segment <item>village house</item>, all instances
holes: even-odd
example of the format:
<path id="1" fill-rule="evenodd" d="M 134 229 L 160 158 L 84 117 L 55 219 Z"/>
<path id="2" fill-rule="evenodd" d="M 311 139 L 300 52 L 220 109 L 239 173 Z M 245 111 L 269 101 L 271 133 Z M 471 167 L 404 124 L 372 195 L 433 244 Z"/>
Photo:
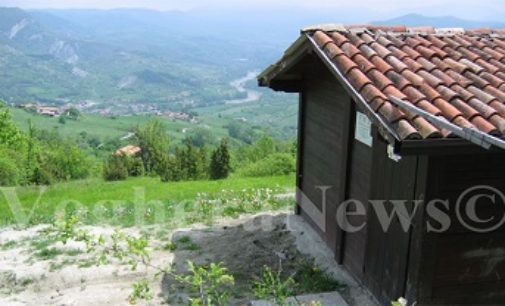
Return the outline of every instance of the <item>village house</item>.
<path id="1" fill-rule="evenodd" d="M 131 156 L 135 156 L 141 152 L 141 148 L 137 146 L 132 145 L 128 145 L 126 146 L 121 148 L 115 151 L 114 155 L 119 156 L 124 156 L 122 155 Z"/>
<path id="2" fill-rule="evenodd" d="M 189 121 L 192 117 L 190 114 L 182 112 L 175 112 L 167 111 L 169 112 L 165 112 L 164 115 L 169 118 L 185 121 Z"/>
<path id="3" fill-rule="evenodd" d="M 491 30 L 435 29 L 431 27 L 409 28 L 402 26 L 346 26 L 332 24 L 303 28 L 299 39 L 287 50 L 281 60 L 268 68 L 258 78 L 259 84 L 279 91 L 299 93 L 298 165 L 297 170 L 297 210 L 320 234 L 334 253 L 336 263 L 341 264 L 385 306 L 404 296 L 410 305 L 505 305 L 505 216 L 503 196 L 505 185 L 505 30 Z M 394 207 L 390 200 L 401 200 L 407 214 L 414 211 L 416 201 L 421 201 L 406 231 L 401 225 L 410 218 L 406 215 L 397 215 L 385 230 L 370 200 L 387 200 L 385 210 L 390 213 Z M 360 230 L 349 231 L 338 222 L 337 213 L 347 199 L 365 204 L 365 211 L 360 211 L 357 203 L 345 206 L 349 224 Z M 476 216 L 462 215 L 459 204 L 469 202 L 469 209 L 478 210 Z M 482 230 L 482 220 L 495 221 L 492 225 Z M 464 196 L 476 196 L 477 202 L 465 201 Z M 436 203 L 431 214 L 427 203 Z M 443 216 L 449 217 L 450 227 L 444 228 L 447 221 Z"/>
<path id="4" fill-rule="evenodd" d="M 37 113 L 43 115 L 52 117 L 56 117 L 61 115 L 64 111 L 60 108 L 56 107 L 44 106 L 38 106 L 36 110 L 37 110 Z"/>

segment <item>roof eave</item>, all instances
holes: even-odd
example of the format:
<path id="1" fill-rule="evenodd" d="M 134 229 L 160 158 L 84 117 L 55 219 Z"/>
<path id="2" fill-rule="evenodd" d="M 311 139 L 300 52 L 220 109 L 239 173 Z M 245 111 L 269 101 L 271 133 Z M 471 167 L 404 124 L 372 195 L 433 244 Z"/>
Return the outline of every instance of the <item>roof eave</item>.
<path id="1" fill-rule="evenodd" d="M 277 78 L 285 71 L 290 68 L 298 62 L 301 58 L 301 57 L 305 56 L 308 49 L 307 38 L 305 35 L 301 35 L 284 53 L 282 58 L 275 64 L 271 65 L 257 76 L 258 85 L 262 87 L 271 87 L 271 82 Z"/>

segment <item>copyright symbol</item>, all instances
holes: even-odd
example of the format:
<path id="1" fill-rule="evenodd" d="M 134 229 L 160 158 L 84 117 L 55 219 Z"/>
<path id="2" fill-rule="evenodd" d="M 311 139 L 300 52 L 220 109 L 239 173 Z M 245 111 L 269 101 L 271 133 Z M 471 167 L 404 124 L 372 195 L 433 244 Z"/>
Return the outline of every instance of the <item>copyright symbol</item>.
<path id="1" fill-rule="evenodd" d="M 505 222 L 505 195 L 499 190 L 493 187 L 485 185 L 479 185 L 467 189 L 458 197 L 456 205 L 456 212 L 459 222 L 468 229 L 474 232 L 481 233 L 485 233 L 493 231 L 502 226 Z M 501 209 L 496 207 L 496 205 L 501 205 Z"/>

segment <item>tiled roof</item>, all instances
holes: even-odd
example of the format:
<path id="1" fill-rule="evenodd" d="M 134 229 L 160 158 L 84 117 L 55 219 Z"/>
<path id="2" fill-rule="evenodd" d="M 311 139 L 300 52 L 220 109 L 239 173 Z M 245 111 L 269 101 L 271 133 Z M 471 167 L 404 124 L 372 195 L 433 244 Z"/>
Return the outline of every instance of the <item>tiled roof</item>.
<path id="1" fill-rule="evenodd" d="M 124 155 L 131 156 L 135 155 L 141 152 L 141 148 L 137 146 L 132 145 L 128 145 L 126 146 L 121 148 L 117 150 L 113 155 L 120 156 Z"/>
<path id="2" fill-rule="evenodd" d="M 377 114 L 381 116 L 396 132 L 401 140 L 409 139 L 452 137 L 449 131 L 438 128 L 420 116 L 398 108 L 391 102 L 389 97 L 393 96 L 409 102 L 434 115 L 443 117 L 457 126 L 476 128 L 483 132 L 496 135 L 505 135 L 505 30 L 480 29 L 468 31 L 461 29 L 435 29 L 430 27 L 412 28 L 401 26 L 386 27 L 365 25 L 349 26 L 327 26 L 308 27 L 302 31 L 310 37 L 335 65 L 341 73 Z"/>

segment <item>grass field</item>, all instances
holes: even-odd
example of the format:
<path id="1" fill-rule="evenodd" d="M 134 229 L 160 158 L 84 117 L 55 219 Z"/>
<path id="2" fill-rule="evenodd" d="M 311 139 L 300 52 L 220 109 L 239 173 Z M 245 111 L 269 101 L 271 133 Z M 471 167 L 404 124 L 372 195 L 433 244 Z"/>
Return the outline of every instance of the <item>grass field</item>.
<path id="1" fill-rule="evenodd" d="M 12 213 L 12 204 L 18 202 L 24 216 L 24 221 L 30 224 L 48 223 L 54 221 L 55 213 L 61 208 L 66 207 L 67 211 L 84 213 L 86 223 L 101 223 L 105 220 L 113 220 L 109 223 L 124 225 L 133 225 L 134 219 L 133 212 L 135 203 L 141 201 L 148 206 L 146 219 L 150 222 L 154 222 L 157 217 L 155 213 L 149 211 L 157 203 L 162 203 L 165 214 L 170 207 L 185 201 L 192 201 L 201 193 L 213 195 L 217 198 L 223 197 L 223 190 L 230 192 L 261 188 L 276 188 L 285 192 L 290 192 L 294 191 L 295 180 L 294 175 L 283 176 L 254 178 L 232 178 L 216 181 L 195 181 L 163 183 L 157 178 L 144 177 L 140 178 L 131 178 L 125 181 L 115 182 L 105 182 L 100 178 L 54 184 L 43 191 L 38 187 L 32 187 L 0 188 L 2 192 L 0 199 L 0 225 L 6 225 L 19 222 Z M 6 201 L 9 197 L 11 205 Z"/>
<path id="2" fill-rule="evenodd" d="M 214 119 L 208 121 L 204 119 L 202 123 L 197 125 L 188 122 L 156 116 L 138 115 L 115 117 L 106 117 L 95 115 L 85 114 L 78 120 L 66 120 L 66 124 L 59 124 L 58 118 L 54 118 L 31 113 L 18 109 L 12 108 L 12 115 L 15 122 L 25 131 L 28 127 L 28 120 L 30 120 L 35 127 L 42 130 L 57 130 L 60 135 L 65 136 L 74 137 L 85 131 L 89 136 L 98 136 L 102 139 L 120 138 L 132 131 L 135 127 L 144 125 L 150 120 L 155 118 L 161 120 L 165 123 L 170 134 L 175 139 L 183 139 L 185 135 L 184 131 L 189 132 L 197 127 L 206 127 L 210 129 L 212 133 L 218 136 L 227 136 L 227 130 L 223 127 L 227 122 L 223 120 L 217 121 Z"/>

